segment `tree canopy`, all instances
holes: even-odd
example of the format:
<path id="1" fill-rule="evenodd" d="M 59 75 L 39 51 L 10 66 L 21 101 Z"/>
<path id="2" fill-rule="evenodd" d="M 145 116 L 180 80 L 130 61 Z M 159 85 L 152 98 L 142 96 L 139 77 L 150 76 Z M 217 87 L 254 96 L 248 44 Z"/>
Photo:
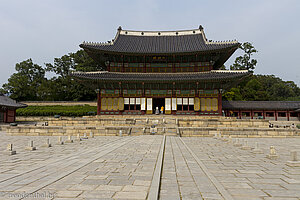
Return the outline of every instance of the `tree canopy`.
<path id="1" fill-rule="evenodd" d="M 234 62 L 230 67 L 231 70 L 248 70 L 253 72 L 257 63 L 257 60 L 252 58 L 251 58 L 253 54 L 257 52 L 257 51 L 251 43 L 247 42 L 246 42 L 241 45 L 240 45 L 239 49 L 241 49 L 244 53 L 244 55 L 240 56 L 237 57 Z"/>
<path id="2" fill-rule="evenodd" d="M 1 92 L 5 94 L 9 94 L 11 98 L 18 100 L 27 100 L 31 99 L 42 100 L 42 96 L 41 95 L 38 91 L 47 80 L 45 77 L 45 69 L 41 66 L 33 63 L 31 59 L 26 60 L 20 63 L 17 63 L 15 68 L 17 72 L 11 75 L 12 76 L 8 79 L 8 83 L 3 84 Z"/>
<path id="3" fill-rule="evenodd" d="M 285 81 L 273 75 L 253 75 L 248 78 L 236 87 L 232 88 L 228 91 L 223 94 L 224 100 L 255 101 L 300 101 L 300 88 L 292 81 Z"/>
<path id="4" fill-rule="evenodd" d="M 15 68 L 17 72 L 12 75 L 8 80 L 8 83 L 4 83 L 0 92 L 7 95 L 16 100 L 21 101 L 69 101 L 92 100 L 96 99 L 96 93 L 91 89 L 83 85 L 72 79 L 69 75 L 71 71 L 96 71 L 101 70 L 98 64 L 93 61 L 83 50 L 80 50 L 75 53 L 71 53 L 58 58 L 54 58 L 54 63 L 46 63 L 44 67 L 33 63 L 31 59 L 18 63 Z M 54 74 L 54 77 L 46 79 L 46 72 Z"/>

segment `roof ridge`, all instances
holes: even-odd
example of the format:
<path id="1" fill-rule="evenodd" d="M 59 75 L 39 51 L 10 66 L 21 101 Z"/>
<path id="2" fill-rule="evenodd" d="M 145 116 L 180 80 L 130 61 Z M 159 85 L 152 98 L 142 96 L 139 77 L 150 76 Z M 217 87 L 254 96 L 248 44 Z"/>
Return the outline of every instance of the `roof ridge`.
<path id="1" fill-rule="evenodd" d="M 83 41 L 82 45 L 87 45 L 96 47 L 99 46 L 112 46 L 118 38 L 120 35 L 129 36 L 151 37 L 153 37 L 172 36 L 177 37 L 175 36 L 194 35 L 202 35 L 205 44 L 214 44 L 218 45 L 229 44 L 237 44 L 239 43 L 236 39 L 234 40 L 218 41 L 208 40 L 204 32 L 204 28 L 200 25 L 198 29 L 181 30 L 169 31 L 147 31 L 127 30 L 123 30 L 120 26 L 117 30 L 117 32 L 115 38 L 110 41 L 104 42 L 91 42 Z"/>
<path id="2" fill-rule="evenodd" d="M 167 31 L 161 30 L 163 31 L 146 31 L 128 30 L 121 30 L 119 31 L 121 35 L 126 35 L 143 36 L 173 36 L 188 35 L 201 34 L 202 32 L 202 30 L 198 29 L 191 29 L 187 30 L 181 30 Z"/>

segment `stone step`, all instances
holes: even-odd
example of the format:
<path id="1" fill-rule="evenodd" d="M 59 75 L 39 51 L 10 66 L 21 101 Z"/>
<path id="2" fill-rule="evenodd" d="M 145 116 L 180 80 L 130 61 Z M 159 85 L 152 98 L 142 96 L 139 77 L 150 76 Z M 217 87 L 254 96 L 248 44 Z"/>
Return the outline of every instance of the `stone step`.
<path id="1" fill-rule="evenodd" d="M 175 133 L 166 133 L 163 135 L 170 136 L 177 136 L 177 134 Z"/>

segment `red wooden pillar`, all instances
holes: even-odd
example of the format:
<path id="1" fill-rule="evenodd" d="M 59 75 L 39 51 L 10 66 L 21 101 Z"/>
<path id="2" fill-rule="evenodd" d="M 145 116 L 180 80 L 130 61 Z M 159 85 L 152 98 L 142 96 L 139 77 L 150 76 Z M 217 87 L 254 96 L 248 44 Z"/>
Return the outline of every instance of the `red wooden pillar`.
<path id="1" fill-rule="evenodd" d="M 290 121 L 290 112 L 288 111 L 286 112 L 287 120 L 288 121 Z"/>
<path id="2" fill-rule="evenodd" d="M 254 110 L 251 110 L 250 115 L 251 115 L 251 119 L 253 119 L 254 112 L 252 111 Z"/>
<path id="3" fill-rule="evenodd" d="M 277 113 L 277 111 L 275 109 L 275 115 L 274 113 L 275 117 L 275 121 L 277 121 L 277 116 L 278 118 Z"/>
<path id="4" fill-rule="evenodd" d="M 101 105 L 101 95 L 100 90 L 98 90 L 97 97 L 97 115 L 100 115 Z"/>
<path id="5" fill-rule="evenodd" d="M 267 118 L 266 117 L 266 113 L 264 109 L 263 111 L 263 119 Z"/>
<path id="6" fill-rule="evenodd" d="M 242 117 L 242 114 L 240 108 L 239 110 L 239 119 L 243 118 Z"/>
<path id="7" fill-rule="evenodd" d="M 119 82 L 119 93 L 118 97 L 120 98 L 123 97 L 122 83 L 123 82 Z M 122 111 L 121 109 L 120 111 L 118 107 L 118 114 L 123 114 L 121 113 L 125 110 Z"/>

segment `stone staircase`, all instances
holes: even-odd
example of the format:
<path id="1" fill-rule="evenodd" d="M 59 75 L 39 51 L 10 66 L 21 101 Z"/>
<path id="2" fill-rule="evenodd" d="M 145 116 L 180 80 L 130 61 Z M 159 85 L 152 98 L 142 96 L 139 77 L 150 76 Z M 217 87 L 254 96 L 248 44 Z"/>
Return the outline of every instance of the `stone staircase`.
<path id="1" fill-rule="evenodd" d="M 157 130 L 158 131 L 154 134 L 165 135 L 170 135 L 175 136 L 177 135 L 177 131 L 176 131 L 178 127 L 175 122 L 176 120 L 169 118 L 166 119 L 165 117 L 159 118 L 161 117 L 156 117 L 158 118 L 150 118 L 152 119 L 147 118 L 139 119 L 135 119 L 133 124 L 130 124 L 133 126 L 131 130 L 131 134 L 129 135 L 146 135 L 150 134 L 150 130 L 152 126 L 155 126 Z"/>

